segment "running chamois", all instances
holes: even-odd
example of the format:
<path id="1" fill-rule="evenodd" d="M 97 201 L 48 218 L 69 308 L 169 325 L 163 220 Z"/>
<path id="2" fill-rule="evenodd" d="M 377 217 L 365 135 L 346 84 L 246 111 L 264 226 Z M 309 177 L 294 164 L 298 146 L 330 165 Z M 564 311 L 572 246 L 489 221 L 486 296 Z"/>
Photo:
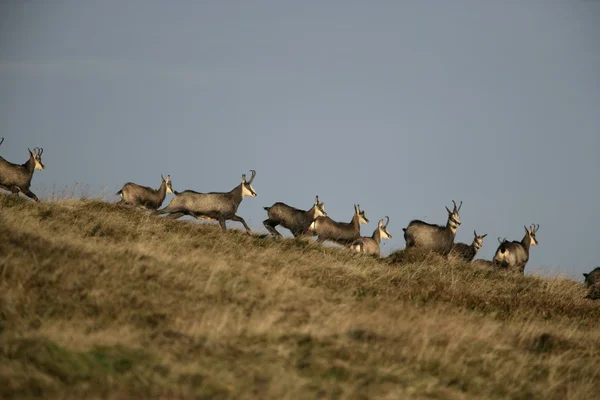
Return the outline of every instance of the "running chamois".
<path id="1" fill-rule="evenodd" d="M 0 157 L 0 188 L 11 192 L 14 194 L 22 193 L 26 196 L 36 201 L 39 201 L 38 197 L 30 190 L 30 187 L 33 174 L 35 170 L 43 171 L 45 167 L 42 161 L 41 156 L 44 150 L 40 148 L 34 148 L 33 152 L 28 149 L 29 153 L 29 159 L 23 164 L 14 164 Z M 3 143 L 4 139 L 0 140 L 0 145 Z"/>
<path id="2" fill-rule="evenodd" d="M 242 217 L 236 215 L 237 209 L 245 196 L 256 197 L 256 190 L 251 186 L 257 171 L 251 170 L 252 175 L 250 180 L 246 181 L 246 174 L 242 175 L 241 183 L 229 192 L 222 192 L 200 193 L 191 190 L 187 190 L 182 192 L 175 192 L 175 196 L 171 201 L 169 205 L 157 211 L 156 214 L 170 214 L 169 217 L 173 219 L 186 215 L 201 219 L 217 220 L 221 226 L 222 230 L 226 230 L 226 221 L 230 220 L 242 223 L 247 232 L 252 232 Z"/>
<path id="3" fill-rule="evenodd" d="M 365 214 L 365 210 L 361 211 L 359 205 L 354 205 L 355 213 L 350 223 L 333 221 L 330 217 L 318 217 L 310 226 L 310 230 L 318 236 L 317 241 L 319 243 L 326 241 L 330 241 L 346 247 L 350 245 L 355 241 L 360 238 L 360 224 L 366 224 L 369 222 Z"/>
<path id="4" fill-rule="evenodd" d="M 320 202 L 316 195 L 314 205 L 307 211 L 294 208 L 282 202 L 278 202 L 269 207 L 263 207 L 267 211 L 268 219 L 262 222 L 265 227 L 273 236 L 278 237 L 282 236 L 275 228 L 280 225 L 291 231 L 294 237 L 299 237 L 306 234 L 311 224 L 320 216 L 327 216 L 323 202 Z"/>
<path id="5" fill-rule="evenodd" d="M 121 196 L 121 200 L 118 204 L 126 204 L 146 210 L 156 210 L 162 205 L 167 193 L 173 193 L 170 175 L 167 175 L 166 180 L 161 174 L 161 186 L 156 190 L 149 187 L 143 186 L 130 182 L 126 183 L 116 194 Z"/>

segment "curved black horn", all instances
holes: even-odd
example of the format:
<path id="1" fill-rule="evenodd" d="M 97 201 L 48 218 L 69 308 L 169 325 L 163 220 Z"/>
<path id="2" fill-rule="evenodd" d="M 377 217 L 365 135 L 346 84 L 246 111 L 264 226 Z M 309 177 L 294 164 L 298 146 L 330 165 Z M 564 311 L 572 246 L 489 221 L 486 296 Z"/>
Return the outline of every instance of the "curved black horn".
<path id="1" fill-rule="evenodd" d="M 43 152 L 43 148 L 38 149 L 40 150 L 39 153 L 40 157 L 41 156 Z"/>
<path id="2" fill-rule="evenodd" d="M 0 145 L 3 143 L 4 139 L 3 137 L 0 141 Z"/>
<path id="3" fill-rule="evenodd" d="M 386 224 L 385 222 L 384 228 L 387 228 L 388 225 L 390 220 L 389 217 L 389 216 L 384 217 L 386 218 Z"/>
<path id="4" fill-rule="evenodd" d="M 459 212 L 462 206 L 462 203 L 464 202 L 461 201 L 458 207 L 457 212 Z"/>
<path id="5" fill-rule="evenodd" d="M 254 170 L 250 170 L 252 174 L 250 180 L 247 182 L 250 184 L 252 183 L 255 177 L 256 173 L 256 171 Z"/>

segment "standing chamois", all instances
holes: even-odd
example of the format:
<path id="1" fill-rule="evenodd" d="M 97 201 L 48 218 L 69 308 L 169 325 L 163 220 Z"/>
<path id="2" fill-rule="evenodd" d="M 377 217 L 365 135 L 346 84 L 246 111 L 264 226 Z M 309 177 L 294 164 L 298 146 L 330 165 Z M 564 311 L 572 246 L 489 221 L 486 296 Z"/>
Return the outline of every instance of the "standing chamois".
<path id="1" fill-rule="evenodd" d="M 530 228 L 524 227 L 526 232 L 525 235 L 521 241 L 511 241 L 503 240 L 500 244 L 494 256 L 493 260 L 500 267 L 505 268 L 514 272 L 524 273 L 524 269 L 528 261 L 530 246 L 538 246 L 538 242 L 536 239 L 536 234 L 539 228 L 539 225 L 532 224 Z"/>
<path id="2" fill-rule="evenodd" d="M 486 234 L 479 236 L 477 234 L 474 230 L 474 239 L 471 245 L 468 245 L 464 243 L 455 243 L 452 248 L 449 254 L 449 258 L 452 258 L 457 260 L 461 260 L 469 263 L 473 260 L 479 249 L 481 249 L 483 245 L 483 239 L 488 235 Z"/>
<path id="3" fill-rule="evenodd" d="M 438 253 L 445 256 L 449 253 L 453 245 L 457 229 L 461 225 L 459 213 L 462 203 L 458 207 L 453 199 L 454 208 L 452 212 L 446 207 L 448 214 L 448 219 L 445 227 L 431 224 L 418 220 L 414 220 L 409 223 L 408 227 L 403 229 L 406 243 L 406 248 L 417 248 Z"/>
<path id="4" fill-rule="evenodd" d="M 43 171 L 45 167 L 41 159 L 43 149 L 39 148 L 35 148 L 33 152 L 28 149 L 30 157 L 29 157 L 28 161 L 21 165 L 10 163 L 0 156 L 0 188 L 10 191 L 15 194 L 21 192 L 28 197 L 38 202 L 39 200 L 36 195 L 30 190 L 31 180 L 35 170 Z M 1 138 L 0 145 L 1 145 L 5 138 Z"/>
<path id="5" fill-rule="evenodd" d="M 380 255 L 380 243 L 382 239 L 391 239 L 392 235 L 388 232 L 387 227 L 389 223 L 389 217 L 385 216 L 387 220 L 384 226 L 383 219 L 379 220 L 377 229 L 373 233 L 371 237 L 362 237 L 357 240 L 352 244 L 351 249 L 359 253 Z"/>
<path id="6" fill-rule="evenodd" d="M 175 196 L 168 206 L 156 211 L 157 214 L 171 214 L 168 216 L 174 219 L 187 215 L 200 219 L 218 220 L 222 230 L 226 230 L 226 220 L 236 221 L 242 223 L 247 232 L 251 231 L 244 219 L 236 214 L 239 205 L 245 196 L 257 197 L 254 189 L 251 185 L 256 175 L 256 171 L 251 170 L 252 175 L 249 181 L 246 181 L 246 174 L 242 175 L 241 184 L 237 186 L 229 192 L 222 192 L 200 193 L 190 190 L 179 192 L 175 192 Z"/>
<path id="7" fill-rule="evenodd" d="M 360 225 L 369 223 L 364 211 L 361 211 L 359 205 L 354 205 L 355 213 L 351 222 L 347 223 L 341 222 L 337 222 L 328 217 L 318 217 L 310 226 L 311 231 L 318 235 L 317 242 L 321 243 L 325 241 L 331 241 L 346 247 L 350 245 L 355 241 L 360 238 Z"/>
<path id="8" fill-rule="evenodd" d="M 130 182 L 126 183 L 116 194 L 121 196 L 121 200 L 118 204 L 127 204 L 147 210 L 156 210 L 162 205 L 167 193 L 173 193 L 170 175 L 167 175 L 166 180 L 161 174 L 161 186 L 156 190 L 149 187 L 143 186 Z"/>
<path id="9" fill-rule="evenodd" d="M 270 207 L 264 207 L 269 217 L 262 223 L 273 236 L 278 237 L 282 236 L 275 228 L 279 225 L 290 230 L 295 237 L 299 237 L 307 233 L 309 227 L 319 216 L 327 216 L 323 202 L 319 202 L 318 196 L 316 196 L 314 205 L 308 211 L 297 209 L 281 202 L 277 202 Z"/>

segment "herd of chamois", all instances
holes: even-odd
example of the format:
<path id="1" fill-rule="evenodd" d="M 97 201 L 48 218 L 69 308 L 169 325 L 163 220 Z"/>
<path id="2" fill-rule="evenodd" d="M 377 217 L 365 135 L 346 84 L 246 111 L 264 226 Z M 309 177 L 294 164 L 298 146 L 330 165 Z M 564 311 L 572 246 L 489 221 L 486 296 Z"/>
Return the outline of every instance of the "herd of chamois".
<path id="1" fill-rule="evenodd" d="M 257 172 L 252 169 L 249 181 L 243 173 L 241 183 L 228 192 L 201 193 L 190 190 L 179 192 L 173 190 L 170 176 L 161 177 L 162 183 L 158 190 L 131 182 L 126 183 L 116 194 L 122 196 L 119 203 L 151 211 L 159 215 L 168 214 L 167 218 L 176 219 L 186 215 L 199 219 L 216 220 L 224 231 L 228 220 L 240 222 L 249 233 L 250 228 L 242 217 L 236 214 L 241 202 L 245 196 L 256 197 L 257 193 L 252 185 Z M 448 218 L 445 227 L 414 219 L 403 231 L 407 249 L 417 249 L 433 252 L 449 258 L 462 260 L 478 267 L 503 269 L 523 274 L 529 258 L 530 247 L 539 245 L 536 236 L 539 225 L 525 226 L 525 235 L 521 241 L 510 241 L 499 238 L 499 244 L 492 261 L 474 258 L 487 235 L 477 235 L 475 230 L 472 244 L 454 243 L 457 230 L 461 224 L 459 213 L 462 205 L 453 201 L 453 210 L 447 208 Z M 359 253 L 380 255 L 380 243 L 382 239 L 391 239 L 392 235 L 388 231 L 389 217 L 379 220 L 378 225 L 371 237 L 360 237 L 360 225 L 369 223 L 365 211 L 354 205 L 354 213 L 350 222 L 338 222 L 327 216 L 323 202 L 316 196 L 314 205 L 306 211 L 278 202 L 269 207 L 264 207 L 268 217 L 262 224 L 274 238 L 283 236 L 275 229 L 279 225 L 291 231 L 294 237 L 316 236 L 319 243 L 329 241 Z M 24 164 L 14 164 L 0 157 L 0 187 L 17 195 L 21 193 L 36 201 L 40 201 L 30 189 L 31 180 L 35 170 L 45 170 L 41 159 L 43 148 L 29 149 L 29 158 Z M 587 298 L 600 299 L 600 266 L 587 274 L 583 274 L 589 290 Z M 166 207 L 160 208 L 167 193 L 174 193 L 174 197 Z"/>

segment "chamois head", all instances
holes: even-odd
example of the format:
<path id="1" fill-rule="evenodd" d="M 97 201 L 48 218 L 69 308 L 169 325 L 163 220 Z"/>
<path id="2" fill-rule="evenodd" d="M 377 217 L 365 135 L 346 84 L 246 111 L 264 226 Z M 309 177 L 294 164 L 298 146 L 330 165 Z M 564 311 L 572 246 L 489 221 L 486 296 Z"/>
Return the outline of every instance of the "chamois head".
<path id="1" fill-rule="evenodd" d="M 358 205 L 354 205 L 355 211 L 355 213 L 358 217 L 359 225 L 362 224 L 368 224 L 369 221 L 366 216 L 364 210 L 362 211 L 360 210 L 360 206 Z"/>
<path id="2" fill-rule="evenodd" d="M 172 187 L 170 175 L 167 175 L 166 179 L 161 175 L 162 183 L 163 181 L 166 185 L 166 192 L 169 193 L 174 193 Z"/>
<path id="3" fill-rule="evenodd" d="M 538 246 L 538 242 L 539 243 L 536 239 L 536 235 L 537 231 L 539 228 L 539 223 L 538 225 L 532 224 L 528 229 L 525 225 L 524 227 L 526 231 L 526 235 L 530 240 L 530 245 L 533 246 Z"/>
<path id="4" fill-rule="evenodd" d="M 448 224 L 453 231 L 456 231 L 459 226 L 461 225 L 459 213 L 460 209 L 462 206 L 462 200 L 459 205 L 458 208 L 454 200 L 452 200 L 454 206 L 453 211 L 451 211 L 446 207 L 445 207 L 448 213 Z"/>
<path id="5" fill-rule="evenodd" d="M 248 196 L 252 197 L 256 197 L 257 195 L 256 191 L 254 189 L 251 185 L 254 179 L 256 174 L 256 170 L 250 170 L 252 174 L 252 175 L 249 181 L 246 181 L 246 176 L 244 173 L 242 176 L 242 197 Z"/>
<path id="6" fill-rule="evenodd" d="M 384 217 L 387 219 L 385 225 L 383 223 L 383 219 L 379 220 L 378 224 L 378 228 L 380 235 L 381 239 L 391 239 L 392 235 L 388 232 L 387 227 L 389 223 L 389 218 L 388 216 Z"/>
<path id="7" fill-rule="evenodd" d="M 479 237 L 474 229 L 474 238 L 473 245 L 476 251 L 482 248 L 483 246 L 483 239 L 488 235 L 486 234 L 480 236 Z"/>
<path id="8" fill-rule="evenodd" d="M 33 159 L 35 163 L 35 170 L 40 170 L 40 171 L 44 170 L 45 167 L 41 160 L 41 156 L 43 152 L 43 148 L 34 148 L 33 153 L 29 148 L 30 159 Z"/>
<path id="9" fill-rule="evenodd" d="M 315 198 L 315 202 L 314 205 L 316 212 L 316 217 L 323 216 L 327 216 L 327 214 L 324 207 L 324 202 L 319 202 L 318 194 Z"/>

